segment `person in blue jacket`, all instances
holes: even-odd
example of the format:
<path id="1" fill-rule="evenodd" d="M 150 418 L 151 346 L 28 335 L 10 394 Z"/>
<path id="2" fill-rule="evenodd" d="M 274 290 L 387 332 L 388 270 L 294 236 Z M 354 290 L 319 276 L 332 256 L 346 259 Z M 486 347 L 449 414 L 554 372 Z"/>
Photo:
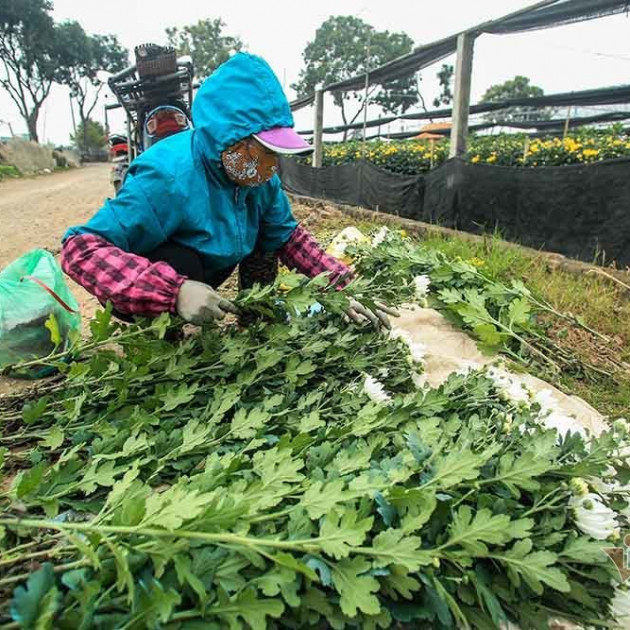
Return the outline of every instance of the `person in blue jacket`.
<path id="1" fill-rule="evenodd" d="M 70 228 L 63 237 L 62 260 L 63 270 L 102 302 L 110 301 L 117 312 L 123 315 L 156 315 L 166 311 L 179 314 L 186 320 L 197 324 L 221 318 L 237 309 L 216 290 L 238 265 L 257 252 L 278 257 L 284 264 L 312 277 L 327 271 L 331 282 L 340 287 L 352 279 L 350 269 L 324 252 L 310 233 L 296 222 L 276 171 L 278 154 L 305 154 L 312 149 L 293 129 L 293 117 L 279 81 L 267 63 L 258 56 L 239 52 L 223 64 L 203 83 L 192 106 L 193 128 L 163 139 L 135 159 L 116 198 L 109 200 L 87 223 Z M 376 325 L 388 325 L 385 308 L 374 313 L 354 300 L 348 313 L 355 321 L 369 320 Z"/>

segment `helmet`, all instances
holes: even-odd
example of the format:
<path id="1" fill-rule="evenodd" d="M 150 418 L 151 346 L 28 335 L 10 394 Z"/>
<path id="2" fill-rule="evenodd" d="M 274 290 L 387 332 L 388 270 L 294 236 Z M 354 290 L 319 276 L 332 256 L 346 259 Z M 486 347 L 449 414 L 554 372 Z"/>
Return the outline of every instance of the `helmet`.
<path id="1" fill-rule="evenodd" d="M 157 107 L 148 113 L 145 119 L 143 131 L 143 147 L 144 151 L 162 139 L 188 129 L 192 126 L 185 113 L 178 107 L 168 105 Z"/>

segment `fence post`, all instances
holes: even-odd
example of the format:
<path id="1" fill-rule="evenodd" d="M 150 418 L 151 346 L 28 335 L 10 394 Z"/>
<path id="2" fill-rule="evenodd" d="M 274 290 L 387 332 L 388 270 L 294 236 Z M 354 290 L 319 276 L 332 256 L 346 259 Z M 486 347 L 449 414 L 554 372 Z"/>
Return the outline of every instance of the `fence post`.
<path id="1" fill-rule="evenodd" d="M 323 91 L 321 87 L 315 88 L 315 101 L 314 126 L 313 139 L 314 151 L 312 157 L 312 167 L 317 168 L 321 168 L 322 164 L 323 153 Z"/>
<path id="2" fill-rule="evenodd" d="M 473 53 L 474 47 L 475 33 L 468 32 L 458 35 L 456 68 L 454 88 L 453 123 L 452 124 L 449 158 L 460 156 L 466 152 L 466 143 L 468 131 L 468 123 L 470 99 Z"/>

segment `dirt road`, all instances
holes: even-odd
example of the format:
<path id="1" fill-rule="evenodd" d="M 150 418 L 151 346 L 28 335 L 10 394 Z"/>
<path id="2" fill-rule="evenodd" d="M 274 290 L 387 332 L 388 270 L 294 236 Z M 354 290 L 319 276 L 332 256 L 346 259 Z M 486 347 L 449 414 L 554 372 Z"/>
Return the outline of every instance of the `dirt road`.
<path id="1" fill-rule="evenodd" d="M 106 197 L 112 195 L 113 189 L 109 182 L 110 165 L 106 164 L 97 164 L 66 172 L 17 180 L 11 180 L 0 183 L 0 269 L 26 252 L 36 248 L 44 248 L 58 256 L 61 237 L 69 226 L 85 221 L 101 206 Z M 68 279 L 71 290 L 79 302 L 84 324 L 91 318 L 98 305 L 97 301 L 84 290 Z M 0 394 L 17 389 L 20 385 L 13 381 L 0 377 Z"/>
<path id="2" fill-rule="evenodd" d="M 55 253 L 59 250 L 61 237 L 68 226 L 81 222 L 89 218 L 101 205 L 106 197 L 114 192 L 109 182 L 109 164 L 98 164 L 62 173 L 17 180 L 11 180 L 0 183 L 0 268 L 31 249 L 41 247 Z"/>

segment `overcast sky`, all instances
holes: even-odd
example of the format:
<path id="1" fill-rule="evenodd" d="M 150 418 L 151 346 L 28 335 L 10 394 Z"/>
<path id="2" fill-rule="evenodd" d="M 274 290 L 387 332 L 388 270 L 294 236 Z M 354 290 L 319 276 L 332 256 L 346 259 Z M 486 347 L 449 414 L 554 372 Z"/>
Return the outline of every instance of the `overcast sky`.
<path id="1" fill-rule="evenodd" d="M 319 25 L 331 15 L 356 15 L 379 30 L 406 31 L 418 46 L 444 37 L 488 19 L 496 18 L 531 4 L 534 0 L 417 0 L 321 0 L 316 2 L 235 0 L 221 3 L 207 0 L 54 0 L 54 20 L 76 19 L 90 33 L 115 33 L 130 50 L 140 42 L 165 43 L 165 27 L 188 25 L 200 19 L 220 17 L 226 22 L 228 33 L 240 36 L 249 51 L 265 57 L 283 83 L 290 99 L 296 96 L 289 86 L 297 79 L 302 63 L 302 52 L 307 42 L 312 40 Z M 625 14 L 573 25 L 518 35 L 482 36 L 476 40 L 473 73 L 472 97 L 475 102 L 489 86 L 523 74 L 549 93 L 630 83 L 630 19 Z M 55 86 L 40 117 L 40 139 L 66 145 L 71 129 L 71 121 L 67 90 Z M 25 127 L 7 95 L 0 92 L 0 120 L 12 122 L 15 133 L 25 132 Z M 441 63 L 422 71 L 424 94 L 429 103 L 438 91 L 435 75 Z M 312 127 L 312 108 L 296 112 L 296 128 Z M 325 124 L 336 124 L 341 120 L 331 104 L 326 102 Z M 113 130 L 122 129 L 122 118 L 114 119 Z M 0 126 L 0 135 L 8 135 L 7 126 Z M 99 106 L 97 118 L 102 119 L 103 113 Z M 373 109 L 369 116 L 377 115 L 379 110 Z"/>

